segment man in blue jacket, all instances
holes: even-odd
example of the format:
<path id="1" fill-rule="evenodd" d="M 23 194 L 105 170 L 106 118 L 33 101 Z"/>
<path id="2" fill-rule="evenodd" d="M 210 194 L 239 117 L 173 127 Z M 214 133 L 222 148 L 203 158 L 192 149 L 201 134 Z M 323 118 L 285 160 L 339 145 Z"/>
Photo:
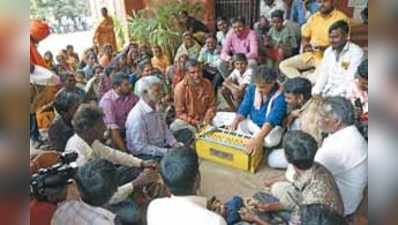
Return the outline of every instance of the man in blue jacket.
<path id="1" fill-rule="evenodd" d="M 253 78 L 253 83 L 247 88 L 246 93 L 237 113 L 218 113 L 216 117 L 213 121 L 213 125 L 219 127 L 227 125 L 228 128 L 235 131 L 252 137 L 245 146 L 248 153 L 252 153 L 258 146 L 263 145 L 266 147 L 273 147 L 279 144 L 281 139 L 283 130 L 281 126 L 287 110 L 287 106 L 284 97 L 281 86 L 277 82 L 277 76 L 275 72 L 265 67 L 259 67 Z"/>

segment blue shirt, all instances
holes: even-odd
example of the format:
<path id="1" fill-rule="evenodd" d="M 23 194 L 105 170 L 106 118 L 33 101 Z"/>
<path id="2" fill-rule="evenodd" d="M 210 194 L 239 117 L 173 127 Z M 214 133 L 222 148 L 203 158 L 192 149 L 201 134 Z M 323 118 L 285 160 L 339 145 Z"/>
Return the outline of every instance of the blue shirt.
<path id="1" fill-rule="evenodd" d="M 306 12 L 303 0 L 294 0 L 291 7 L 291 12 L 290 17 L 289 19 L 301 25 L 302 25 L 306 22 L 306 18 L 305 13 Z"/>
<path id="2" fill-rule="evenodd" d="M 267 100 L 262 104 L 259 110 L 256 109 L 254 105 L 255 94 L 256 90 L 256 86 L 253 84 L 247 87 L 246 93 L 242 102 L 238 110 L 238 113 L 246 118 L 249 116 L 252 121 L 260 127 L 262 127 L 265 123 L 269 123 L 273 127 L 277 126 L 281 126 L 287 110 L 287 105 L 283 93 L 278 96 L 272 101 L 271 111 L 266 118 L 268 108 L 268 104 L 270 104 L 271 97 L 276 93 L 277 89 L 276 87 L 267 97 Z"/>
<path id="3" fill-rule="evenodd" d="M 310 1 L 308 4 L 307 2 L 307 7 L 311 14 L 312 15 L 319 11 L 320 7 L 320 3 L 314 0 Z"/>
<path id="4" fill-rule="evenodd" d="M 94 66 L 92 65 L 86 65 L 83 70 L 85 74 L 85 77 L 87 81 L 91 79 L 94 75 L 95 71 L 94 73 Z"/>
<path id="5" fill-rule="evenodd" d="M 132 73 L 128 75 L 129 79 L 129 83 L 130 83 L 133 90 L 134 90 L 135 85 L 136 83 L 139 79 L 139 75 L 135 72 Z"/>

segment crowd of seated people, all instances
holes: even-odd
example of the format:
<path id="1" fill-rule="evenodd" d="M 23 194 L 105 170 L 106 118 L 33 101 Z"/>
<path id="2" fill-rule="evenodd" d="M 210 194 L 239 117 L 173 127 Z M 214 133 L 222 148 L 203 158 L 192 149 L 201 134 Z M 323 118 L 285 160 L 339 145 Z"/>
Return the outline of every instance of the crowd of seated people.
<path id="1" fill-rule="evenodd" d="M 76 177 L 65 189 L 65 195 L 52 212 L 52 220 L 47 224 L 60 225 L 96 224 L 107 225 L 120 224 L 177 225 L 272 224 L 269 215 L 286 219 L 286 224 L 305 225 L 325 224 L 344 225 L 354 216 L 360 205 L 367 187 L 368 60 L 361 47 L 350 41 L 350 23 L 348 17 L 336 7 L 336 0 L 306 1 L 263 0 L 261 4 L 261 16 L 252 29 L 243 17 L 216 19 L 217 33 L 212 33 L 204 23 L 184 11 L 175 16 L 182 26 L 181 45 L 176 48 L 172 58 L 166 54 L 162 46 L 145 43 L 129 43 L 119 52 L 110 43 L 87 49 L 79 56 L 70 44 L 54 58 L 49 50 L 44 56 L 45 65 L 60 79 L 55 96 L 43 110 L 52 112 L 54 117 L 48 127 L 48 140 L 46 145 L 38 145 L 32 158 L 39 162 L 52 154 L 56 156 L 64 152 L 76 152 L 78 156 L 76 163 L 79 167 Z M 250 137 L 245 145 L 246 154 L 252 154 L 258 149 L 265 149 L 267 158 L 264 164 L 272 168 L 286 170 L 286 175 L 265 181 L 272 202 L 260 201 L 249 211 L 236 210 L 239 219 L 232 224 L 229 219 L 230 214 L 210 211 L 206 198 L 197 194 L 200 183 L 199 161 L 192 144 L 196 132 L 208 125 L 225 128 Z M 166 189 L 154 199 L 147 196 L 150 184 L 162 185 Z M 135 196 L 141 194 L 150 199 L 144 202 Z M 35 171 L 40 163 L 33 163 Z M 31 73 L 37 69 L 32 64 Z M 295 26 L 301 27 L 298 33 Z M 278 212 L 287 212 L 287 216 Z"/>

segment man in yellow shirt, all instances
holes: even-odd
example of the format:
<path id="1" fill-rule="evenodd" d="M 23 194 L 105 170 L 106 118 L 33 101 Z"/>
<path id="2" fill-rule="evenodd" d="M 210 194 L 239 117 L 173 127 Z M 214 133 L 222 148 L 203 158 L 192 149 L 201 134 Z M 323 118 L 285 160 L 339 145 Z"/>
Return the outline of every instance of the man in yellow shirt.
<path id="1" fill-rule="evenodd" d="M 302 54 L 289 58 L 281 62 L 280 67 L 281 72 L 290 79 L 295 77 L 306 76 L 300 72 L 314 68 L 316 69 L 322 58 L 323 52 L 330 45 L 329 40 L 329 35 L 328 31 L 330 26 L 334 23 L 340 20 L 344 20 L 348 22 L 348 17 L 342 12 L 335 8 L 336 0 L 321 0 L 320 10 L 308 19 L 307 23 L 302 26 Z M 312 83 L 316 83 L 316 72 L 307 77 Z"/>

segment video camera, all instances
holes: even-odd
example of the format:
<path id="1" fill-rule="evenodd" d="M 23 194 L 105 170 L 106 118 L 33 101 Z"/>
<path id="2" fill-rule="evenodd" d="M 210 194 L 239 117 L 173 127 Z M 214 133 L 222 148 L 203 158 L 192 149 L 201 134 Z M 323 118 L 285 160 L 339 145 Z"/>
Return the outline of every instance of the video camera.
<path id="1" fill-rule="evenodd" d="M 74 152 L 70 153 L 63 153 L 60 158 L 61 162 L 50 167 L 49 168 L 41 169 L 36 173 L 32 175 L 30 185 L 30 192 L 31 196 L 41 201 L 52 202 L 57 202 L 61 200 L 65 193 L 65 187 L 75 175 L 78 167 L 69 165 L 77 160 L 78 154 Z"/>

